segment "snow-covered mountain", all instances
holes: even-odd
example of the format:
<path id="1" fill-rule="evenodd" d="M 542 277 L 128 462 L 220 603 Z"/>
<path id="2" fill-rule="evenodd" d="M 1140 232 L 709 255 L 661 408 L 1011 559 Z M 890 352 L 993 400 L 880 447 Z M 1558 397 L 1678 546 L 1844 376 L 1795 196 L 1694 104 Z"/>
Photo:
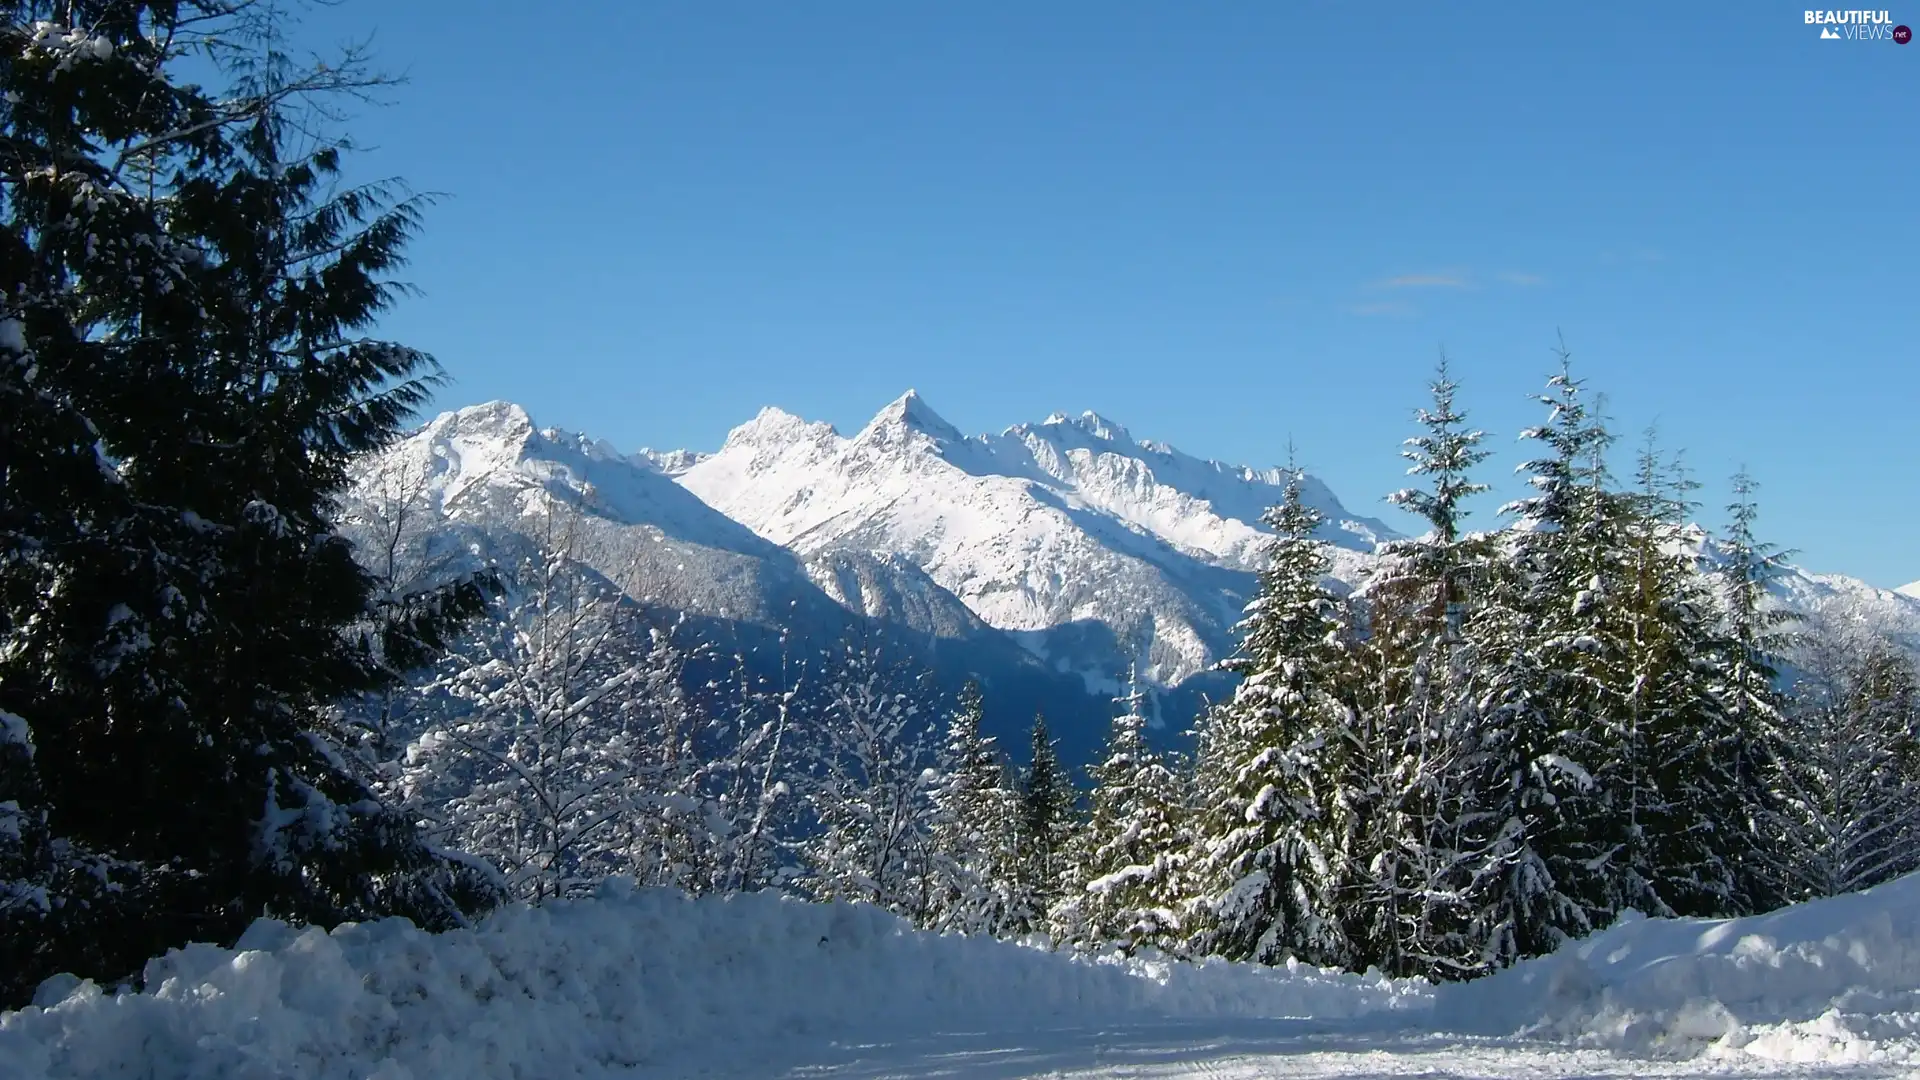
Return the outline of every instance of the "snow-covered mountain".
<path id="1" fill-rule="evenodd" d="M 538 429 L 520 406 L 494 402 L 442 414 L 412 435 L 362 463 L 342 511 L 349 532 L 377 562 L 392 549 L 406 579 L 433 579 L 488 563 L 510 565 L 544 542 L 552 517 L 541 510 L 552 501 L 581 510 L 572 523 L 574 556 L 645 607 L 690 619 L 693 632 L 717 644 L 758 654 L 770 664 L 778 664 L 781 633 L 790 631 L 796 655 L 817 654 L 853 634 L 917 658 L 948 691 L 977 676 L 992 690 L 988 720 L 1005 738 L 1021 735 L 1036 708 L 1061 719 L 1072 750 L 1091 752 L 1110 708 L 1073 676 L 1049 671 L 1014 639 L 990 626 L 910 559 L 886 550 L 841 549 L 800 552 L 775 544 L 706 504 L 666 474 L 648 455 L 624 455 L 606 443 L 557 429 Z"/>
<path id="2" fill-rule="evenodd" d="M 1920 597 L 1910 585 L 1897 590 L 1881 589 L 1845 575 L 1816 573 L 1795 567 L 1790 569 L 1775 581 L 1775 591 L 1785 606 L 1798 612 L 1811 613 L 1832 607 L 1861 620 L 1875 631 L 1900 643 L 1920 658 Z"/>
<path id="3" fill-rule="evenodd" d="M 1285 474 L 1201 460 L 1159 443 L 1136 439 L 1118 424 L 1091 413 L 1014 426 L 997 435 L 964 436 L 910 390 L 850 437 L 771 407 L 732 431 L 718 452 L 622 452 L 601 440 L 536 426 L 521 407 L 498 401 L 447 413 L 361 467 L 347 518 L 374 523 L 403 507 L 410 537 L 399 546 L 424 567 L 510 559 L 529 549 L 541 490 L 581 506 L 582 558 L 642 603 L 689 616 L 711 634 L 770 642 L 784 630 L 818 647 L 855 630 L 880 628 L 924 655 L 950 684 L 975 673 L 998 685 L 996 727 L 1012 736 L 1035 708 L 1045 708 L 1074 750 L 1091 750 L 1103 731 L 1109 697 L 1131 666 L 1161 688 L 1186 687 L 1167 715 L 1189 715 L 1192 695 L 1217 689 L 1217 676 L 1199 678 L 1232 647 L 1232 627 L 1253 587 L 1265 527 L 1258 519 L 1280 496 Z M 1844 604 L 1920 652 L 1920 582 L 1896 593 L 1845 577 L 1794 570 L 1776 584 L 1781 602 L 1802 611 Z M 1355 585 L 1377 544 L 1396 536 L 1387 525 L 1348 511 L 1325 485 L 1308 477 L 1305 497 L 1325 514 L 1337 581 Z M 380 550 L 379 528 L 369 525 L 364 539 Z"/>
<path id="4" fill-rule="evenodd" d="M 1893 590 L 1903 595 L 1915 598 L 1920 600 L 1920 581 L 1916 581 Z"/>
<path id="5" fill-rule="evenodd" d="M 1153 682 L 1171 686 L 1207 669 L 1231 647 L 1230 630 L 1249 594 L 1265 530 L 1258 517 L 1279 499 L 1285 474 L 1202 461 L 1163 444 L 1135 440 L 1123 427 L 1091 413 L 1016 426 L 998 435 L 964 436 L 910 390 L 850 437 L 771 407 L 732 432 L 718 453 L 648 455 L 651 460 L 708 504 L 765 538 L 804 555 L 883 549 L 912 561 L 989 625 L 1017 635 L 1053 666 L 1080 673 L 1091 685 L 1108 686 L 1133 663 Z M 1382 523 L 1349 513 L 1323 484 L 1308 478 L 1304 495 L 1329 518 L 1322 535 L 1342 553 L 1336 577 L 1394 532 Z"/>

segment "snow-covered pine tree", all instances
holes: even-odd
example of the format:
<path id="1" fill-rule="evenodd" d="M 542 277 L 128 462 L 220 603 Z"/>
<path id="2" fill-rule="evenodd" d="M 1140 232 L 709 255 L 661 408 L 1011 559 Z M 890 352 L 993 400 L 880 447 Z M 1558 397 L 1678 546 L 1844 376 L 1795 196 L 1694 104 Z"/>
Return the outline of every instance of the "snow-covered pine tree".
<path id="1" fill-rule="evenodd" d="M 1429 387 L 1433 403 L 1415 414 L 1424 431 L 1403 444 L 1409 475 L 1426 479 L 1428 487 L 1401 490 L 1388 501 L 1419 514 L 1429 525 L 1427 536 L 1388 544 L 1365 587 L 1369 633 L 1361 650 L 1372 679 L 1379 794 L 1359 860 L 1363 868 L 1349 918 L 1349 936 L 1359 944 L 1362 959 L 1392 973 L 1454 979 L 1479 972 L 1479 956 L 1467 932 L 1469 896 L 1475 873 L 1485 864 L 1488 833 L 1474 813 L 1471 778 L 1478 746 L 1465 675 L 1473 661 L 1463 639 L 1494 554 L 1488 538 L 1462 535 L 1466 500 L 1488 489 L 1472 479 L 1472 470 L 1487 457 L 1483 433 L 1470 427 L 1456 404 L 1457 387 L 1444 356 Z"/>
<path id="2" fill-rule="evenodd" d="M 478 607 L 476 593 L 455 591 L 389 609 L 328 520 L 350 459 L 388 440 L 426 393 L 436 368 L 421 352 L 364 336 L 396 294 L 386 279 L 418 223 L 419 203 L 383 188 L 336 188 L 342 146 L 324 131 L 326 95 L 376 84 L 357 57 L 293 73 L 271 46 L 272 16 L 249 5 L 181 5 L 127 0 L 8 3 L 0 20 L 0 120 L 10 150 L 0 168 L 0 399 L 0 458 L 8 463 L 0 483 L 0 708 L 32 727 L 31 794 L 58 849 L 97 853 L 114 880 L 95 898 L 76 894 L 33 925 L 9 920 L 0 933 L 39 936 L 31 965 L 8 968 L 0 993 L 15 1001 L 52 967 L 108 979 L 185 940 L 230 940 L 260 913 L 325 922 L 402 910 L 433 926 L 457 923 L 473 882 L 421 845 L 407 822 L 376 804 L 327 731 L 325 710 L 335 697 L 377 687 L 428 652 L 445 617 Z M 189 54 L 268 59 L 251 72 L 229 67 L 230 93 L 214 97 L 179 75 Z M 293 133 L 293 112 L 315 123 Z"/>
<path id="3" fill-rule="evenodd" d="M 1608 485 L 1603 456 L 1610 436 L 1588 405 L 1582 384 L 1572 377 L 1562 349 L 1562 367 L 1539 400 L 1550 409 L 1547 422 L 1522 434 L 1543 449 L 1528 465 L 1535 494 L 1503 508 L 1523 525 L 1507 542 L 1508 566 L 1485 581 L 1486 592 L 1463 631 L 1474 658 L 1470 693 L 1478 704 L 1479 754 L 1473 812 L 1494 825 L 1487 861 L 1476 876 L 1470 928 L 1484 966 L 1503 966 L 1520 957 L 1544 953 L 1609 921 L 1619 907 L 1610 860 L 1624 845 L 1628 826 L 1618 776 L 1629 767 L 1620 736 L 1623 648 L 1615 618 L 1627 560 L 1618 503 Z"/>
<path id="4" fill-rule="evenodd" d="M 1920 678 L 1911 661 L 1857 612 L 1833 606 L 1808 619 L 1793 657 L 1796 673 L 1787 720 L 1787 739 L 1772 774 L 1783 804 L 1775 827 L 1790 902 L 1860 890 L 1920 868 Z"/>
<path id="5" fill-rule="evenodd" d="M 1192 845 L 1176 775 L 1145 739 L 1147 695 L 1140 689 L 1136 671 L 1121 699 L 1102 761 L 1090 769 L 1094 781 L 1087 820 L 1067 846 L 1067 885 L 1050 918 L 1054 940 L 1088 950 L 1116 948 L 1129 955 L 1144 947 L 1177 954 L 1184 944 L 1184 922 L 1177 908 L 1186 889 L 1185 872 Z"/>
<path id="6" fill-rule="evenodd" d="M 1767 601 L 1773 583 L 1792 554 L 1758 539 L 1758 482 L 1743 468 L 1734 475 L 1721 562 L 1715 572 L 1723 615 L 1718 690 L 1729 723 L 1740 733 L 1744 754 L 1733 762 L 1740 788 L 1748 793 L 1748 802 L 1732 825 L 1739 830 L 1733 837 L 1744 846 L 1735 859 L 1736 894 L 1733 905 L 1738 910 L 1765 911 L 1787 903 L 1796 890 L 1788 883 L 1792 872 L 1783 859 L 1790 847 L 1782 842 L 1783 807 L 1773 781 L 1787 737 L 1786 700 L 1780 685 L 1781 657 L 1788 644 L 1788 628 L 1795 618 L 1790 612 Z"/>
<path id="7" fill-rule="evenodd" d="M 1044 715 L 1036 714 L 1032 728 L 1030 761 L 1018 781 L 1018 854 L 1011 930 L 1020 934 L 1044 932 L 1048 929 L 1047 915 L 1065 888 L 1068 872 L 1067 851 L 1078 826 L 1079 793 L 1059 757 L 1057 747 L 1049 732 Z"/>
<path id="8" fill-rule="evenodd" d="M 1721 625 L 1709 579 L 1700 571 L 1697 539 L 1688 526 L 1694 488 L 1678 456 L 1661 455 L 1651 430 L 1637 466 L 1638 484 L 1628 522 L 1631 563 L 1627 587 L 1617 601 L 1627 628 L 1624 745 L 1629 759 L 1626 844 L 1611 862 L 1625 883 L 1620 897 L 1648 914 L 1725 915 L 1738 909 L 1738 867 L 1747 845 L 1745 822 L 1752 800 L 1741 765 L 1752 753 L 1745 733 L 1729 715 L 1720 689 Z"/>
<path id="9" fill-rule="evenodd" d="M 1221 667 L 1242 677 L 1231 699 L 1209 710 L 1201 722 L 1198 769 L 1204 802 L 1196 822 L 1196 892 L 1189 904 L 1197 921 L 1193 934 L 1196 951 L 1269 964 L 1293 957 L 1322 965 L 1344 965 L 1351 957 L 1338 909 L 1350 879 L 1342 823 L 1329 819 L 1344 763 L 1340 740 L 1350 724 L 1345 706 L 1333 692 L 1348 650 L 1348 624 L 1337 601 L 1322 584 L 1329 562 L 1314 534 L 1323 517 L 1301 500 L 1301 472 L 1292 468 L 1281 502 L 1263 518 L 1277 533 L 1238 631 L 1241 646 Z"/>
<path id="10" fill-rule="evenodd" d="M 811 763 L 801 780 L 815 827 L 801 846 L 805 889 L 813 898 L 865 902 L 922 922 L 933 901 L 931 866 L 932 793 L 938 777 L 928 729 L 921 716 L 924 675 L 888 661 L 875 641 L 852 639 L 842 643 L 825 667 L 819 719 L 809 732 Z"/>
<path id="11" fill-rule="evenodd" d="M 932 847 L 934 855 L 932 900 L 927 925 L 942 931 L 1002 937 L 1011 931 L 1018 900 L 1019 794 L 1006 785 L 1007 768 L 991 737 L 982 734 L 983 698 L 978 684 L 970 680 L 962 689 L 949 723 L 937 766 L 939 775 L 933 791 Z"/>

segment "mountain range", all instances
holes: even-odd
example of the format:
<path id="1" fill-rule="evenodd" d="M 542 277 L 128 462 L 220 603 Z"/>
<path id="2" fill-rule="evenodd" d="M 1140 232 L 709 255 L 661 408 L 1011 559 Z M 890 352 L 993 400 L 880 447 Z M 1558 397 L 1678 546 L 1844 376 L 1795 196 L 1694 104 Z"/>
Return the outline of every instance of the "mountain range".
<path id="1" fill-rule="evenodd" d="M 520 406 L 498 401 L 444 413 L 359 468 L 347 519 L 377 521 L 407 507 L 406 548 L 422 563 L 465 564 L 528 549 L 532 502 L 542 489 L 581 506 L 582 559 L 642 604 L 688 618 L 706 635 L 762 651 L 797 638 L 820 644 L 854 632 L 877 635 L 937 670 L 945 687 L 977 675 L 988 688 L 990 726 L 1013 738 L 1036 708 L 1046 711 L 1076 758 L 1096 747 L 1112 698 L 1132 672 L 1157 693 L 1163 716 L 1184 721 L 1199 695 L 1225 686 L 1212 667 L 1234 646 L 1232 629 L 1253 588 L 1268 528 L 1260 518 L 1280 497 L 1288 472 L 1198 459 L 1091 412 L 1017 425 L 995 435 L 964 435 L 909 390 L 851 436 L 771 407 L 733 430 L 717 452 L 622 450 L 560 429 L 538 429 Z M 1920 650 L 1920 582 L 1894 593 L 1846 577 L 1792 570 L 1777 585 L 1780 600 L 1799 609 L 1844 600 Z M 1324 484 L 1308 475 L 1302 495 L 1326 517 L 1320 533 L 1334 559 L 1329 585 L 1352 587 L 1380 544 L 1399 536 L 1387 523 L 1350 512 Z"/>

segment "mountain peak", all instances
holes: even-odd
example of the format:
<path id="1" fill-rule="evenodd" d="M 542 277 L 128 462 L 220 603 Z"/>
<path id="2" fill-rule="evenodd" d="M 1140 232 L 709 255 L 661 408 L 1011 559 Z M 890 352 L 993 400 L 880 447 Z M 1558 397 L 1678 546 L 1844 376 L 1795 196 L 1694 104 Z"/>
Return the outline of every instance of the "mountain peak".
<path id="1" fill-rule="evenodd" d="M 496 400 L 440 414 L 428 426 L 441 430 L 490 431 L 506 434 L 531 433 L 534 429 L 532 419 L 525 409 L 518 404 L 503 400 Z"/>
<path id="2" fill-rule="evenodd" d="M 814 435 L 836 435 L 830 424 L 809 422 L 798 416 L 774 406 L 762 407 L 753 419 L 735 428 L 729 433 L 725 442 L 725 447 L 783 445 Z"/>
<path id="3" fill-rule="evenodd" d="M 1064 412 L 1056 411 L 1048 415 L 1037 427 L 1045 428 L 1071 427 L 1095 439 L 1135 446 L 1135 441 L 1130 433 L 1123 425 L 1111 420 L 1092 410 L 1087 410 L 1076 416 L 1070 416 Z M 1024 434 L 1034 429 L 1029 425 L 1016 425 L 1007 430 L 1006 434 Z"/>
<path id="4" fill-rule="evenodd" d="M 917 390 L 909 389 L 878 412 L 866 426 L 862 433 L 896 429 L 919 432 L 941 441 L 964 441 L 964 437 L 955 427 L 934 411 Z"/>
<path id="5" fill-rule="evenodd" d="M 1899 587 L 1895 591 L 1904 595 L 1920 599 L 1920 581 L 1916 581 L 1907 585 Z"/>
<path id="6" fill-rule="evenodd" d="M 1089 434 L 1107 441 L 1126 443 L 1132 443 L 1133 439 L 1125 427 L 1100 415 L 1092 410 L 1086 410 L 1073 423 Z"/>

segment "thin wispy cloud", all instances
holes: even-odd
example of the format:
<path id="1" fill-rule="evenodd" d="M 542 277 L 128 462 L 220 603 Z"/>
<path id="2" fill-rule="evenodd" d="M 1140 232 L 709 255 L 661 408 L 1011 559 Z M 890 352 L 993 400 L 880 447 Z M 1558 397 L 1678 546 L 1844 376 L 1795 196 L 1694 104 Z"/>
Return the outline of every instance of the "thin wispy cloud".
<path id="1" fill-rule="evenodd" d="M 1416 313 L 1412 305 L 1399 301 L 1381 301 L 1357 304 L 1349 307 L 1348 311 L 1352 314 L 1365 317 L 1407 317 Z"/>
<path id="2" fill-rule="evenodd" d="M 1378 289 L 1415 289 L 1448 288 L 1462 289 L 1471 287 L 1471 282 L 1464 273 L 1454 272 L 1422 273 L 1400 275 L 1374 283 L 1372 287 Z"/>

